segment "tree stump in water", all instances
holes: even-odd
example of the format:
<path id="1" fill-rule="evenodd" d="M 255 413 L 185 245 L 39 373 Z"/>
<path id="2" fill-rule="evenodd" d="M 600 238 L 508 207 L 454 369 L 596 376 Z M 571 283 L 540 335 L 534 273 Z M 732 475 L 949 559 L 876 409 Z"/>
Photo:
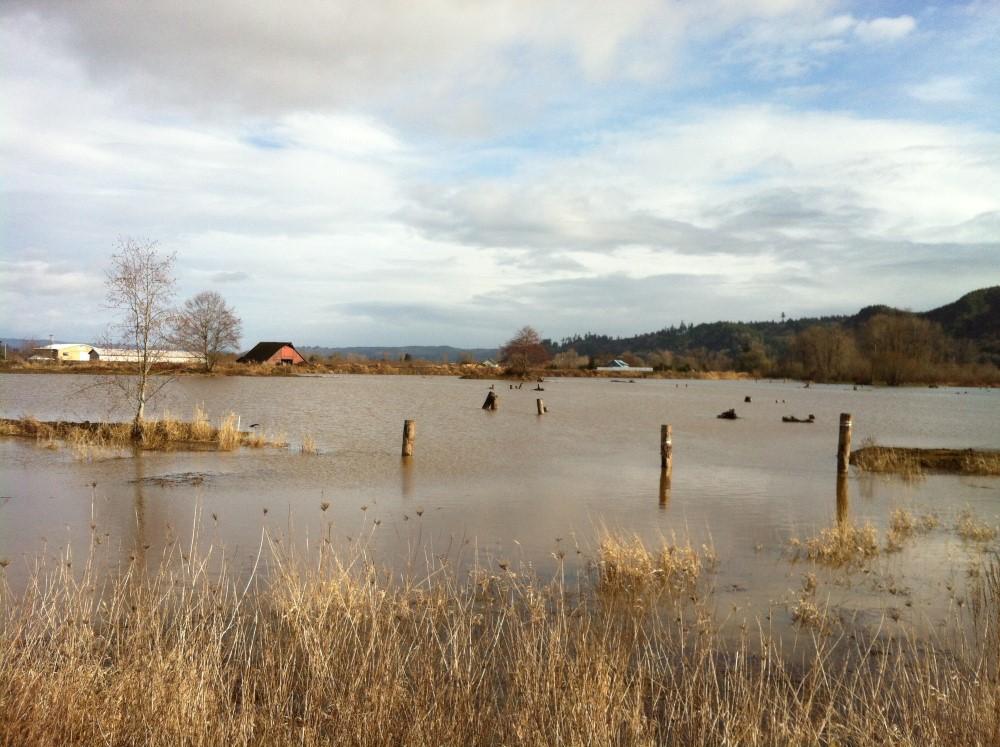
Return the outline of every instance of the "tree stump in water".
<path id="1" fill-rule="evenodd" d="M 495 391 L 489 391 L 481 409 L 494 411 L 498 409 L 498 404 L 499 398 Z"/>

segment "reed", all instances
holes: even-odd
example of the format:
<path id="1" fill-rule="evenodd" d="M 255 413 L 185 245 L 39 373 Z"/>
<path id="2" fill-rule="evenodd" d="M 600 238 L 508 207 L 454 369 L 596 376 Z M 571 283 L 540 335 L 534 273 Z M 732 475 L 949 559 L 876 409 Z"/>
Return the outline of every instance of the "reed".
<path id="1" fill-rule="evenodd" d="M 159 419 L 147 420 L 143 424 L 141 441 L 135 442 L 132 438 L 131 425 L 127 423 L 101 422 L 41 422 L 31 416 L 0 420 L 0 436 L 8 436 L 33 438 L 40 447 L 57 449 L 61 442 L 69 445 L 77 457 L 87 458 L 107 452 L 138 447 L 145 450 L 165 450 L 189 448 L 214 448 L 228 452 L 242 446 L 259 448 L 267 446 L 286 447 L 288 443 L 283 433 L 272 436 L 262 433 L 247 433 L 237 430 L 237 416 L 232 412 L 224 418 L 217 429 L 212 426 L 202 406 L 196 405 L 190 421 L 178 420 L 166 412 Z"/>
<path id="2" fill-rule="evenodd" d="M 863 443 L 861 448 L 851 454 L 851 461 L 860 471 L 883 473 L 893 473 L 908 479 L 921 479 L 925 474 L 920 460 L 912 450 L 880 445 L 870 439 L 866 439 Z"/>
<path id="3" fill-rule="evenodd" d="M 816 535 L 803 540 L 792 538 L 789 543 L 794 559 L 807 559 L 826 566 L 839 567 L 862 565 L 879 554 L 877 530 L 868 522 L 862 528 L 848 521 L 835 526 L 824 528 Z"/>
<path id="4" fill-rule="evenodd" d="M 306 433 L 303 437 L 300 446 L 300 453 L 304 455 L 310 455 L 317 454 L 318 452 L 317 446 L 314 438 L 311 433 Z"/>
<path id="5" fill-rule="evenodd" d="M 964 540 L 973 542 L 984 543 L 989 542 L 996 538 L 998 534 L 998 527 L 987 524 L 976 517 L 970 510 L 966 509 L 959 515 L 957 523 L 955 527 L 957 534 Z"/>
<path id="6" fill-rule="evenodd" d="M 663 540 L 658 548 L 649 549 L 639 536 L 605 532 L 599 543 L 597 567 L 599 574 L 599 588 L 604 591 L 636 593 L 652 589 L 680 593 L 694 589 L 705 565 L 714 565 L 715 553 L 710 548 L 704 547 L 701 554 L 687 542 L 680 544 Z"/>
<path id="7" fill-rule="evenodd" d="M 213 559 L 176 547 L 148 574 L 137 561 L 115 572 L 97 571 L 103 564 L 64 556 L 54 565 L 40 565 L 20 596 L 0 580 L 0 743 L 23 745 L 78 744 L 382 744 L 831 745 L 995 745 L 1000 731 L 1000 678 L 998 674 L 1000 578 L 995 566 L 978 577 L 973 630 L 949 649 L 908 638 L 821 635 L 810 642 L 809 655 L 781 648 L 764 628 L 733 640 L 723 637 L 710 617 L 694 625 L 657 605 L 614 604 L 606 596 L 513 572 L 489 577 L 494 594 L 436 564 L 418 576 L 396 575 L 378 567 L 363 549 L 344 553 L 324 551 L 310 563 L 270 547 L 270 576 L 238 582 L 222 568 L 209 573 Z M 643 555 L 631 538 L 608 553 L 638 567 L 648 580 L 661 561 L 652 549 Z M 803 626 L 816 621 L 811 606 L 799 606 Z"/>

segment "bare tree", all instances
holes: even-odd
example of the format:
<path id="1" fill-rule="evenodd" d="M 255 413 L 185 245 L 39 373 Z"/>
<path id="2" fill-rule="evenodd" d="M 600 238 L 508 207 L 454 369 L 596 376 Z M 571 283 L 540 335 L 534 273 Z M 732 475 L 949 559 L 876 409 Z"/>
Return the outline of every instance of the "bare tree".
<path id="1" fill-rule="evenodd" d="M 545 364 L 550 358 L 550 353 L 541 340 L 539 333 L 530 326 L 524 326 L 499 351 L 501 362 L 507 365 L 508 371 L 516 375 L 526 375 L 530 368 Z"/>
<path id="2" fill-rule="evenodd" d="M 134 412 L 132 434 L 134 440 L 140 440 L 146 404 L 170 379 L 164 378 L 153 384 L 152 371 L 168 341 L 173 316 L 172 303 L 175 292 L 175 281 L 172 273 L 176 254 L 159 254 L 156 242 L 125 237 L 118 240 L 105 281 L 107 307 L 118 312 L 118 320 L 112 325 L 114 345 L 125 350 L 125 358 L 134 376 L 114 376 L 115 383 L 122 391 Z"/>
<path id="3" fill-rule="evenodd" d="M 173 342 L 183 349 L 198 353 L 202 358 L 205 372 L 211 372 L 222 354 L 229 350 L 238 348 L 242 333 L 242 322 L 220 294 L 214 291 L 203 291 L 185 302 L 175 319 L 172 337 Z"/>

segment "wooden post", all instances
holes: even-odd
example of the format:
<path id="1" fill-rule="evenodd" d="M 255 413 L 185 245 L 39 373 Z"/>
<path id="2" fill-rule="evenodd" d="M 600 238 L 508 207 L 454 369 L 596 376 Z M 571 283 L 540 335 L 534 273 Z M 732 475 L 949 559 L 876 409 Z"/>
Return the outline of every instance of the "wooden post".
<path id="1" fill-rule="evenodd" d="M 537 414 L 540 415 L 544 414 L 545 410 L 545 406 L 543 401 L 540 397 L 536 399 Z"/>
<path id="2" fill-rule="evenodd" d="M 413 453 L 413 444 L 415 436 L 415 420 L 404 420 L 402 447 L 402 457 L 412 457 Z"/>
<path id="3" fill-rule="evenodd" d="M 665 424 L 661 426 L 660 438 L 661 454 L 661 469 L 665 471 L 668 478 L 672 475 L 672 426 Z"/>
<path id="4" fill-rule="evenodd" d="M 839 526 L 844 526 L 848 518 L 849 506 L 848 479 L 847 474 L 838 474 L 837 479 L 836 504 L 837 510 L 837 522 Z"/>
<path id="5" fill-rule="evenodd" d="M 841 413 L 840 419 L 839 437 L 837 459 L 837 466 L 838 474 L 847 474 L 848 472 L 851 439 L 852 421 L 851 414 L 847 413 Z"/>

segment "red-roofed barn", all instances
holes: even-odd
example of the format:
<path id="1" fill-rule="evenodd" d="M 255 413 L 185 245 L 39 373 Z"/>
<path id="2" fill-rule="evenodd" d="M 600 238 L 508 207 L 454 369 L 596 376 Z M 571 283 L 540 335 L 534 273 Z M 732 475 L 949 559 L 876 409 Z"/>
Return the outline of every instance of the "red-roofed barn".
<path id="1" fill-rule="evenodd" d="M 278 365 L 291 365 L 304 363 L 305 359 L 294 347 L 291 342 L 259 342 L 248 352 L 236 361 L 243 363 L 260 363 Z"/>

